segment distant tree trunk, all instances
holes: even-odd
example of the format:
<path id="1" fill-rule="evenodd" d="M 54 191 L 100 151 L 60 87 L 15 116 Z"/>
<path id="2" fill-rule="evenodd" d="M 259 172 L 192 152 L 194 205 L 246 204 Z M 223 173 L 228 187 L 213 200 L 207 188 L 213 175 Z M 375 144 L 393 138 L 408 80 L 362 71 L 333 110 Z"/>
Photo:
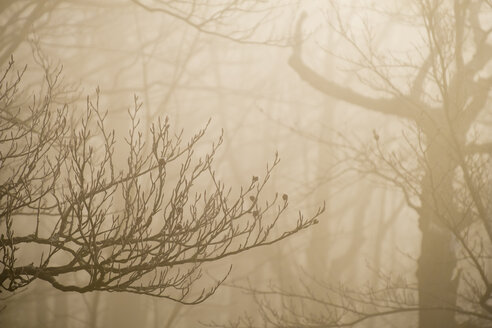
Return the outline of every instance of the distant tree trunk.
<path id="1" fill-rule="evenodd" d="M 429 226 L 430 217 L 422 216 L 420 219 L 420 225 L 422 233 L 421 248 L 421 254 L 418 260 L 417 278 L 418 278 L 419 301 L 421 308 L 430 308 L 442 306 L 454 306 L 456 299 L 456 287 L 452 281 L 452 276 L 456 263 L 456 259 L 453 252 L 450 251 L 451 235 L 438 230 L 434 231 Z M 456 327 L 453 311 L 421 311 L 419 318 L 419 328 L 449 327 L 450 328 Z"/>
<path id="2" fill-rule="evenodd" d="M 91 328 L 97 328 L 98 326 L 99 310 L 98 312 L 101 295 L 99 292 L 95 292 L 90 300 L 89 306 L 88 310 L 89 310 L 88 316 L 89 326 Z"/>
<path id="3" fill-rule="evenodd" d="M 106 298 L 106 318 L 104 327 L 127 328 L 142 327 L 146 327 L 146 316 L 147 310 L 143 305 L 142 298 L 138 295 L 119 293 L 115 293 Z"/>
<path id="4" fill-rule="evenodd" d="M 352 225 L 350 237 L 351 239 L 349 245 L 343 253 L 331 261 L 331 265 L 334 269 L 332 272 L 332 277 L 333 281 L 345 280 L 354 281 L 358 278 L 356 273 L 362 270 L 354 270 L 355 262 L 362 248 L 362 246 L 365 240 L 364 231 L 365 233 L 364 224 L 368 210 L 367 209 L 371 201 L 372 195 L 368 190 L 366 186 L 361 186 L 357 191 L 358 195 L 356 204 L 351 217 Z"/>
<path id="5" fill-rule="evenodd" d="M 421 308 L 433 308 L 441 306 L 454 306 L 456 302 L 457 284 L 451 279 L 457 263 L 455 252 L 452 245 L 453 241 L 451 233 L 443 225 L 451 222 L 454 211 L 451 207 L 453 203 L 452 194 L 452 183 L 454 170 L 456 165 L 447 153 L 447 147 L 441 137 L 427 136 L 429 145 L 427 149 L 428 169 L 421 183 L 422 188 L 421 199 L 421 211 L 419 221 L 419 228 L 421 232 L 421 250 L 416 273 L 418 281 L 419 300 Z M 451 311 L 421 311 L 419 318 L 419 328 L 456 327 L 455 314 Z"/>
<path id="6" fill-rule="evenodd" d="M 50 328 L 49 321 L 49 305 L 50 297 L 43 286 L 38 284 L 36 288 L 35 296 L 34 301 L 36 305 L 36 327 L 43 328 Z"/>
<path id="7" fill-rule="evenodd" d="M 374 239 L 375 244 L 374 249 L 374 268 L 380 268 L 384 265 L 393 264 L 395 263 L 395 251 L 385 252 L 384 263 L 383 260 L 383 253 L 384 247 L 389 238 L 393 237 L 393 241 L 389 242 L 390 245 L 394 245 L 394 234 L 389 234 L 396 221 L 405 205 L 404 200 L 388 214 L 386 210 L 389 203 L 391 203 L 392 199 L 387 199 L 391 191 L 384 191 L 380 198 L 380 206 L 379 221 L 377 224 L 377 230 Z M 375 278 L 374 284 L 377 282 L 377 275 Z M 390 256 L 388 259 L 388 253 Z"/>
<path id="8" fill-rule="evenodd" d="M 68 311 L 69 307 L 68 305 L 69 299 L 68 294 L 61 292 L 57 292 L 53 299 L 55 299 L 54 304 L 54 317 L 53 328 L 68 328 L 68 315 L 69 315 Z"/>
<path id="9" fill-rule="evenodd" d="M 324 277 L 326 275 L 328 268 L 328 257 L 326 237 L 329 233 L 330 225 L 331 222 L 327 220 L 321 220 L 316 229 L 311 229 L 310 234 L 309 246 L 306 252 L 307 260 L 307 266 L 309 271 Z M 327 149 L 320 144 L 318 149 L 317 175 L 320 185 L 316 187 L 315 197 L 313 197 L 313 203 L 319 204 L 320 203 L 325 202 L 327 210 L 325 216 L 330 212 L 330 205 L 328 197 L 330 190 L 329 184 L 324 181 L 327 177 L 328 173 L 326 169 L 329 165 L 330 161 L 330 155 Z M 328 127 L 331 126 L 332 118 L 331 111 L 322 110 L 320 121 Z M 322 127 L 319 137 L 322 141 L 330 137 L 326 132 L 327 128 Z M 326 101 L 323 106 L 333 106 L 334 102 L 330 101 Z"/>
<path id="10" fill-rule="evenodd" d="M 307 251 L 307 266 L 310 271 L 322 277 L 328 272 L 328 257 L 326 237 L 329 233 L 330 223 L 328 220 L 321 220 L 317 228 L 311 230 L 311 234 Z M 317 188 L 315 193 L 316 197 L 313 197 L 313 204 L 319 204 L 325 202 L 326 206 L 326 210 L 325 215 L 329 215 L 330 211 L 329 194 L 330 196 L 330 184 L 326 181 L 328 173 L 327 168 L 330 164 L 332 156 L 329 152 L 329 148 L 322 141 L 318 147 L 317 173 L 316 174 L 320 184 Z M 320 127 L 319 140 L 329 142 L 330 140 L 330 131 L 333 124 L 334 110 L 337 105 L 337 100 L 330 97 L 323 97 L 322 107 L 320 111 L 319 121 L 324 126 Z M 324 61 L 325 65 L 324 70 L 328 76 L 334 72 L 333 60 L 327 55 Z M 333 34 L 330 30 L 327 38 L 329 42 L 333 41 Z"/>

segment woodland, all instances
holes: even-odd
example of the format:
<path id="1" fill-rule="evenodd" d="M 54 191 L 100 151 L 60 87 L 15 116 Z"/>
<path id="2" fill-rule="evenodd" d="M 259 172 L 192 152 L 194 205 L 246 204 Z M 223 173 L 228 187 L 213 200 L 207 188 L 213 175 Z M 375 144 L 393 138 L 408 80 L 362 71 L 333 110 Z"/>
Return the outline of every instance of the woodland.
<path id="1" fill-rule="evenodd" d="M 0 0 L 0 326 L 73 328 L 180 327 L 266 328 L 363 327 L 469 328 L 492 327 L 492 2 L 488 0 L 272 0 L 104 0 Z"/>

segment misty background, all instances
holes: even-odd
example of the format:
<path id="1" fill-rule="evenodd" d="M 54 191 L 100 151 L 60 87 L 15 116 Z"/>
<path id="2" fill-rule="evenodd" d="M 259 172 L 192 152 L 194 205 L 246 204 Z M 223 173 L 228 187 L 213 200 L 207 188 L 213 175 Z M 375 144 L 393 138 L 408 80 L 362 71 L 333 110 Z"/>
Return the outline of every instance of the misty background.
<path id="1" fill-rule="evenodd" d="M 371 50 L 395 64 L 383 68 L 392 78 L 391 85 L 402 90 L 409 90 L 409 79 L 415 68 L 402 63 L 407 60 L 422 66 L 426 55 L 417 51 L 424 36 L 423 27 L 411 24 L 415 15 L 413 1 L 380 2 L 368 1 L 343 1 L 338 4 L 321 1 L 137 1 L 22 0 L 0 2 L 0 65 L 5 68 L 12 55 L 18 68 L 28 65 L 22 83 L 24 94 L 32 94 L 41 88 L 46 67 L 61 67 L 69 113 L 74 120 L 83 113 L 88 96 L 93 97 L 100 88 L 100 108 L 108 111 L 107 127 L 116 131 L 115 158 L 125 162 L 127 149 L 122 142 L 129 129 L 128 109 L 133 107 L 135 95 L 142 104 L 140 115 L 143 132 L 159 117 L 168 117 L 173 131 L 184 131 L 185 140 L 205 126 L 210 118 L 210 125 L 197 151 L 206 151 L 222 132 L 224 140 L 212 164 L 217 175 L 233 188 L 249 183 L 252 176 L 261 175 L 278 152 L 281 161 L 272 174 L 266 195 L 288 194 L 289 208 L 275 227 L 280 232 L 295 224 L 299 210 L 309 216 L 326 202 L 326 209 L 318 219 L 319 223 L 282 241 L 207 264 L 201 284 L 205 287 L 219 280 L 233 267 L 222 286 L 204 303 L 188 306 L 165 299 L 127 293 L 92 292 L 83 294 L 58 291 L 45 282 L 36 280 L 25 289 L 1 301 L 5 306 L 0 315 L 0 326 L 6 327 L 197 327 L 203 324 L 231 325 L 240 316 L 259 318 L 262 301 L 281 312 L 288 309 L 288 296 L 275 293 L 260 301 L 245 289 L 294 291 L 309 286 L 315 290 L 326 284 L 342 284 L 355 288 L 377 282 L 380 270 L 405 281 L 414 281 L 420 249 L 419 216 L 407 203 L 401 189 L 358 165 L 352 149 L 373 149 L 377 141 L 392 151 L 402 151 L 410 160 L 413 155 L 406 150 L 416 128 L 401 117 L 370 111 L 317 90 L 307 83 L 289 64 L 301 15 L 305 15 L 302 27 L 302 59 L 320 75 L 368 97 L 383 98 L 397 93 L 381 83 L 382 79 L 362 64 L 364 59 L 337 29 L 339 21 L 349 28 L 358 48 Z M 417 327 L 418 311 L 362 322 L 363 327 Z M 490 141 L 491 106 L 485 106 L 480 121 L 475 127 L 480 140 Z M 490 8 L 485 7 L 480 21 L 490 29 Z M 491 68 L 490 63 L 481 69 L 482 76 L 490 78 Z M 483 169 L 490 172 L 490 155 Z M 430 95 L 428 103 L 440 102 Z"/>

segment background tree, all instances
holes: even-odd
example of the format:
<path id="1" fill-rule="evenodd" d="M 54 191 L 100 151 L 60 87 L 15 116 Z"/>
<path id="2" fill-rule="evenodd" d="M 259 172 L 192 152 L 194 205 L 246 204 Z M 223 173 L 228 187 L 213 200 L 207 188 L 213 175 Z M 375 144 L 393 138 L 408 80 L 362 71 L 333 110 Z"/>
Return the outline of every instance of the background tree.
<path id="1" fill-rule="evenodd" d="M 367 15 L 359 21 L 351 21 L 352 25 L 360 26 L 360 30 L 351 29 L 343 18 L 345 9 L 333 3 L 330 25 L 354 52 L 355 56 L 342 55 L 356 72 L 363 91 L 356 91 L 321 75 L 307 63 L 301 39 L 304 16 L 299 20 L 296 31 L 297 39 L 289 64 L 306 83 L 326 95 L 380 114 L 391 116 L 408 129 L 398 138 L 392 139 L 374 131 L 371 142 L 348 143 L 348 154 L 354 169 L 365 174 L 373 174 L 399 188 L 407 203 L 418 215 L 418 227 L 421 233 L 420 254 L 417 262 L 416 283 L 379 273 L 381 286 L 365 289 L 325 286 L 325 296 L 308 287 L 304 292 L 266 291 L 271 295 L 279 292 L 292 298 L 292 304 L 284 305 L 293 312 L 281 317 L 273 308 L 265 313 L 266 321 L 275 326 L 349 326 L 370 318 L 403 312 L 417 312 L 419 316 L 419 327 L 457 327 L 457 321 L 475 320 L 478 325 L 488 325 L 491 319 L 490 248 L 491 241 L 490 190 L 490 135 L 487 131 L 490 111 L 487 105 L 492 82 L 488 69 L 492 52 L 490 37 L 491 28 L 485 22 L 490 13 L 490 3 L 486 1 L 421 1 L 401 4 L 391 13 L 387 9 L 363 7 Z M 395 24 L 393 28 L 408 36 L 419 35 L 422 39 L 407 43 L 408 48 L 376 47 L 373 42 L 378 32 L 375 19 L 391 18 Z M 296 302 L 317 303 L 321 308 L 301 306 Z"/>

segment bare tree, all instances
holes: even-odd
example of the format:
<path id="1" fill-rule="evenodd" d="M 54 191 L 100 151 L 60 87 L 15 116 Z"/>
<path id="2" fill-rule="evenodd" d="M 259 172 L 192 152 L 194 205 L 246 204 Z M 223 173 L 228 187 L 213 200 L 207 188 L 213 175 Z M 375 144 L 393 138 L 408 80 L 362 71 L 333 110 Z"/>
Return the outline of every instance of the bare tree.
<path id="1" fill-rule="evenodd" d="M 267 44 L 279 46 L 284 46 L 289 43 L 289 39 L 285 36 L 276 34 L 274 22 L 274 18 L 282 13 L 282 8 L 292 4 L 287 1 L 278 1 L 274 3 L 251 1 L 247 0 L 229 1 L 214 3 L 204 0 L 168 2 L 159 0 L 149 1 L 131 0 L 132 3 L 145 10 L 152 13 L 163 14 L 174 18 L 184 23 L 205 34 L 216 36 L 235 42 L 249 44 Z M 257 35 L 259 30 L 267 25 L 270 35 Z"/>
<path id="2" fill-rule="evenodd" d="M 482 1 L 457 1 L 453 3 L 438 1 L 416 1 L 412 7 L 418 15 L 414 24 L 424 27 L 425 32 L 421 46 L 426 45 L 426 51 L 419 50 L 425 57 L 418 67 L 414 62 L 398 62 L 396 58 L 379 54 L 372 48 L 364 49 L 352 36 L 339 15 L 334 26 L 360 56 L 359 67 L 369 70 L 372 75 L 361 79 L 375 90 L 384 92 L 390 96 L 379 99 L 369 97 L 351 90 L 319 75 L 302 61 L 302 50 L 300 41 L 294 49 L 290 64 L 302 79 L 323 93 L 376 112 L 395 116 L 413 123 L 417 131 L 410 145 L 420 156 L 416 166 L 412 167 L 404 159 L 409 157 L 381 155 L 383 166 L 372 166 L 373 172 L 401 187 L 409 205 L 420 215 L 419 226 L 422 233 L 421 250 L 417 273 L 420 308 L 424 309 L 456 305 L 457 285 L 452 277 L 459 261 L 454 249 L 455 237 L 462 241 L 472 222 L 478 220 L 487 233 L 481 241 L 489 243 L 491 236 L 491 222 L 487 210 L 487 199 L 483 186 L 488 180 L 483 174 L 483 166 L 490 158 L 489 144 L 477 145 L 471 142 L 469 135 L 480 114 L 484 111 L 492 81 L 490 77 L 477 77 L 490 61 L 492 50 L 488 37 L 491 31 L 482 27 L 480 16 L 489 4 Z M 433 327 L 441 325 L 451 327 L 455 325 L 454 313 L 450 311 L 420 311 L 420 327 Z M 411 87 L 407 90 L 399 86 L 388 68 L 392 63 L 405 67 L 410 67 Z M 460 182 L 467 192 L 469 201 L 464 209 L 456 203 L 456 186 Z M 481 300 L 490 299 L 490 283 L 484 274 L 482 278 Z M 488 306 L 483 300 L 480 305 L 488 312 Z M 298 25 L 298 36 L 302 25 L 302 18 Z"/>
<path id="3" fill-rule="evenodd" d="M 257 44 L 267 44 L 284 46 L 288 43 L 288 39 L 284 34 L 278 32 L 286 29 L 282 26 L 278 27 L 271 22 L 280 14 L 284 14 L 281 9 L 291 3 L 286 1 L 277 2 L 273 4 L 246 0 L 215 3 L 201 0 L 185 1 L 145 1 L 133 0 L 120 2 L 115 0 L 104 3 L 80 1 L 52 0 L 40 1 L 31 0 L 11 1 L 7 0 L 0 3 L 0 42 L 3 46 L 0 52 L 0 64 L 4 65 L 8 62 L 10 55 L 17 52 L 18 48 L 34 34 L 39 34 L 43 32 L 56 35 L 61 27 L 69 28 L 76 24 L 80 24 L 80 21 L 64 17 L 63 21 L 58 21 L 54 14 L 58 10 L 65 10 L 75 4 L 78 10 L 82 8 L 119 8 L 126 7 L 139 8 L 151 13 L 160 14 L 183 23 L 202 33 L 235 42 Z M 270 35 L 257 35 L 258 30 L 267 26 Z"/>
<path id="4" fill-rule="evenodd" d="M 418 215 L 418 227 L 421 233 L 420 254 L 417 261 L 416 282 L 410 277 L 399 278 L 379 272 L 379 285 L 362 288 L 322 284 L 321 292 L 307 285 L 300 291 L 272 289 L 260 291 L 256 288 L 247 288 L 256 295 L 282 295 L 290 297 L 290 302 L 283 303 L 288 310 L 283 316 L 272 306 L 262 303 L 265 325 L 277 327 L 328 327 L 351 326 L 368 319 L 399 313 L 418 313 L 420 328 L 465 326 L 470 325 L 489 326 L 492 319 L 492 286 L 491 275 L 492 223 L 491 172 L 490 165 L 492 150 L 490 139 L 490 109 L 487 105 L 492 84 L 489 67 L 492 56 L 491 27 L 484 23 L 490 16 L 490 1 L 435 1 L 420 0 L 403 4 L 398 17 L 406 27 L 412 26 L 422 38 L 408 56 L 401 56 L 401 48 L 394 53 L 378 52 L 372 43 L 374 36 L 367 19 L 361 22 L 361 34 L 351 30 L 343 19 L 337 6 L 333 6 L 334 17 L 330 24 L 355 52 L 358 58 L 349 60 L 360 80 L 371 94 L 384 95 L 379 99 L 351 89 L 321 75 L 306 62 L 301 36 L 305 15 L 298 21 L 296 31 L 297 39 L 289 63 L 302 80 L 326 95 L 380 114 L 392 116 L 409 128 L 397 140 L 385 137 L 374 130 L 372 141 L 358 144 L 348 143 L 346 151 L 356 171 L 374 175 L 399 188 L 407 203 Z M 243 317 L 236 326 L 255 326 Z M 373 7 L 375 15 L 386 15 L 385 11 Z M 366 39 L 358 39 L 358 35 L 365 35 Z"/>
<path id="5" fill-rule="evenodd" d="M 14 53 L 22 42 L 26 41 L 33 29 L 45 25 L 47 21 L 43 21 L 47 14 L 53 10 L 60 4 L 61 0 L 49 1 L 42 1 L 42 2 L 26 0 L 27 1 L 3 1 L 0 5 L 0 27 L 0 35 L 2 46 L 0 53 L 0 65 L 7 64 L 12 53 Z"/>
<path id="6" fill-rule="evenodd" d="M 129 114 L 131 125 L 126 141 L 128 152 L 125 169 L 117 170 L 124 165 L 114 162 L 115 134 L 106 128 L 106 116 L 99 108 L 99 90 L 93 100 L 88 97 L 85 109 L 79 120 L 69 119 L 67 105 L 57 105 L 56 91 L 60 83 L 60 73 L 46 77 L 47 87 L 43 97 L 34 97 L 30 104 L 20 97 L 22 71 L 15 71 L 12 59 L 1 80 L 1 192 L 0 197 L 1 225 L 0 248 L 1 260 L 0 283 L 3 291 L 13 292 L 40 278 L 61 291 L 89 292 L 94 291 L 128 292 L 166 298 L 187 304 L 196 304 L 211 296 L 227 274 L 205 289 L 195 287 L 201 279 L 203 265 L 253 248 L 272 244 L 316 223 L 322 208 L 312 217 L 307 219 L 300 214 L 295 227 L 276 236 L 272 230 L 288 206 L 288 195 L 276 196 L 271 200 L 264 200 L 261 194 L 279 160 L 277 156 L 263 178 L 253 176 L 249 184 L 235 192 L 225 186 L 212 169 L 213 158 L 222 141 L 221 136 L 205 154 L 199 142 L 205 134 L 206 126 L 184 144 L 183 133 L 173 134 L 167 119 L 158 121 L 150 127 L 151 143 L 147 148 L 139 127 L 139 113 L 141 106 L 137 98 Z M 199 185 L 205 181 L 212 182 L 213 189 L 201 191 Z M 123 207 L 115 209 L 113 201 L 117 196 L 123 199 Z"/>

